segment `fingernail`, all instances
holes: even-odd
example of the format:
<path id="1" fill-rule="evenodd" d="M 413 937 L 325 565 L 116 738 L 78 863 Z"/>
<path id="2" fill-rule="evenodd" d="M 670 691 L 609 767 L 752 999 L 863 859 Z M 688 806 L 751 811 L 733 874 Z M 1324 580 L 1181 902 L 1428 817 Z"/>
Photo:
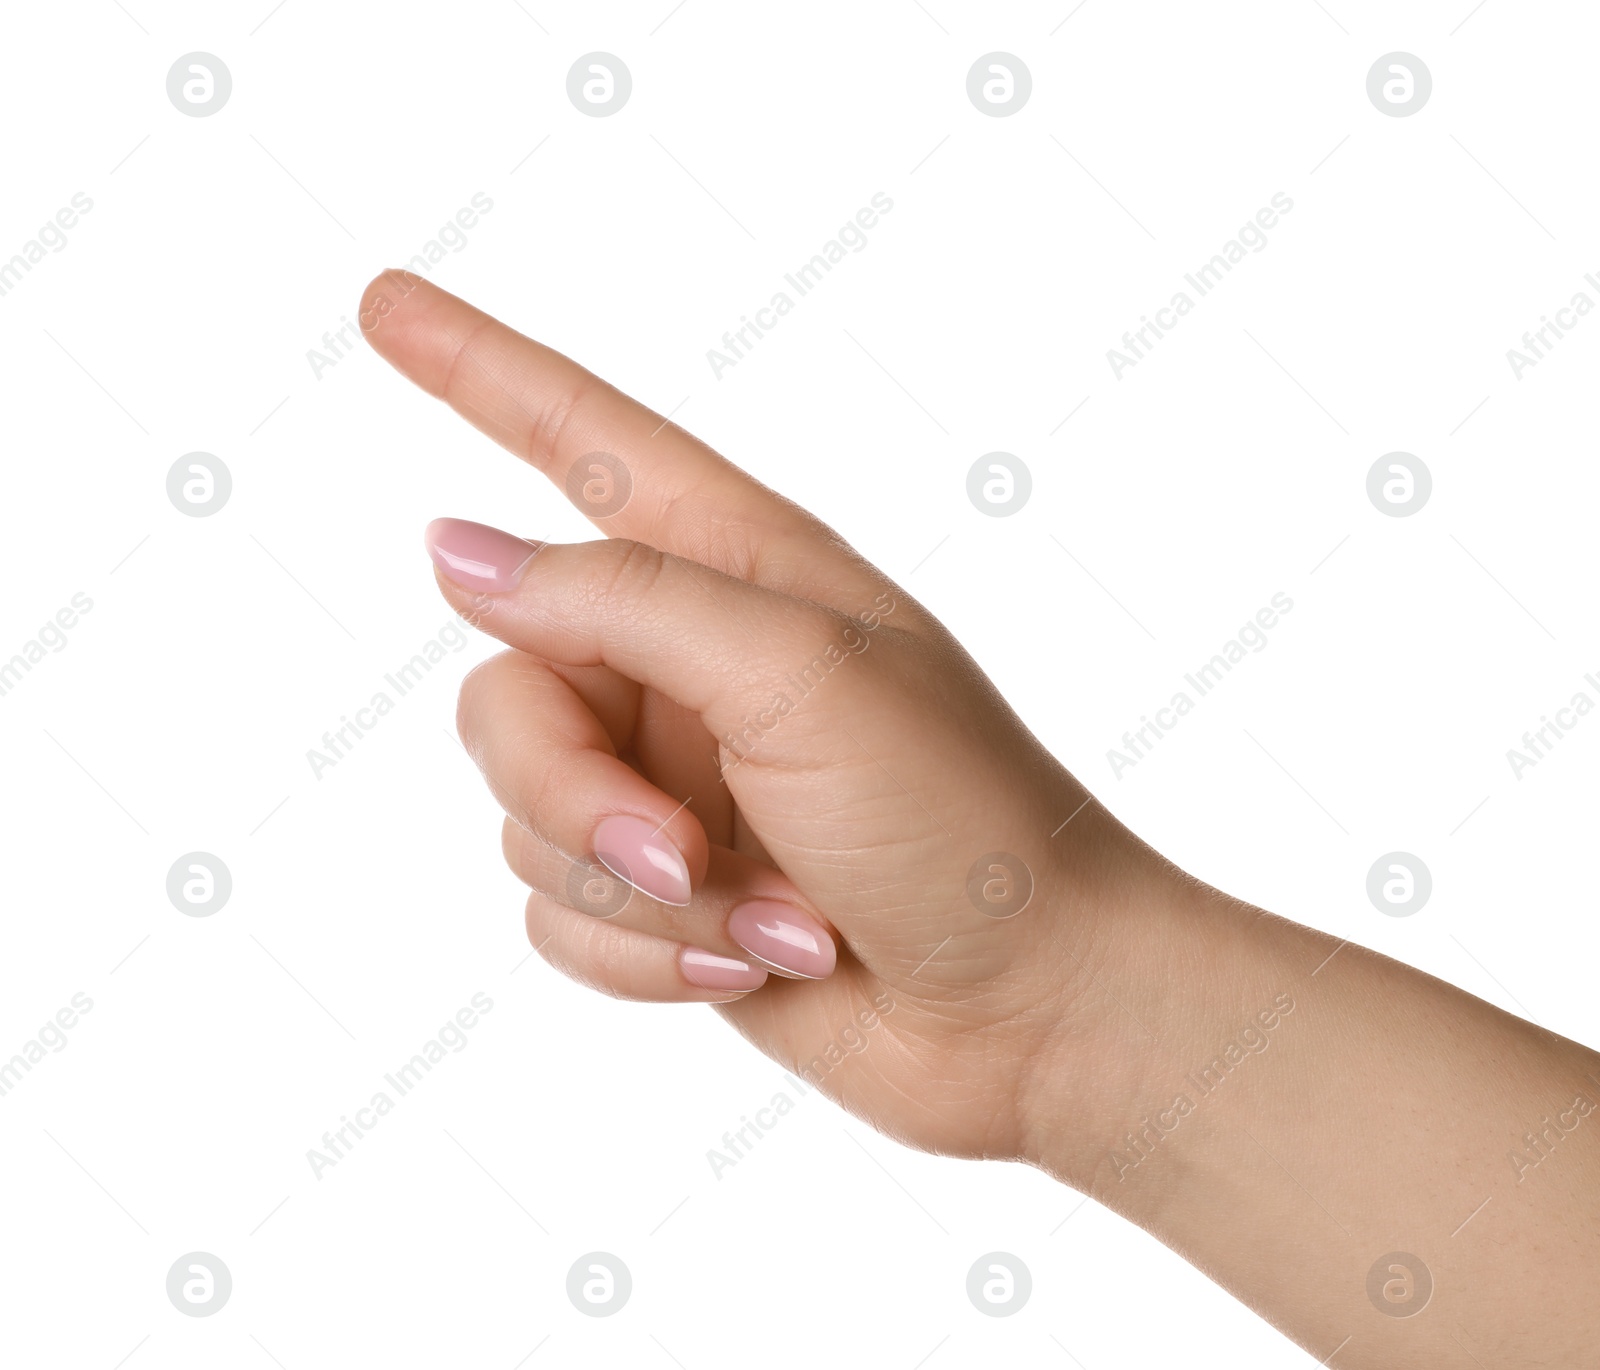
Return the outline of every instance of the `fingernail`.
<path id="1" fill-rule="evenodd" d="M 442 517 L 429 524 L 425 534 L 425 542 L 430 555 L 443 575 L 457 585 L 467 589 L 496 593 L 514 588 L 527 564 L 544 544 L 526 541 L 488 525 Z"/>
<path id="2" fill-rule="evenodd" d="M 605 818 L 595 829 L 593 843 L 595 857 L 617 876 L 645 894 L 667 904 L 684 907 L 690 900 L 690 881 L 687 865 L 681 853 L 647 820 L 630 815 L 616 815 Z"/>
<path id="3" fill-rule="evenodd" d="M 684 947 L 680 955 L 680 969 L 686 981 L 698 987 L 718 991 L 745 992 L 759 988 L 767 978 L 767 971 L 744 961 L 715 954 L 693 947 Z"/>
<path id="4" fill-rule="evenodd" d="M 792 905 L 772 900 L 752 900 L 736 906 L 729 915 L 727 928 L 730 937 L 752 955 L 780 973 L 810 979 L 825 979 L 836 967 L 836 947 L 829 933 L 815 920 Z"/>

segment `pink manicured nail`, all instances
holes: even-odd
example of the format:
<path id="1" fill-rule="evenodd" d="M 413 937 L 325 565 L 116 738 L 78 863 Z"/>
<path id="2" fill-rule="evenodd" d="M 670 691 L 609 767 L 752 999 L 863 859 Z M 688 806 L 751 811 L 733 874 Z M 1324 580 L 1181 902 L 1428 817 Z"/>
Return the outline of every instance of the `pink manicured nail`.
<path id="1" fill-rule="evenodd" d="M 617 876 L 650 897 L 671 905 L 684 906 L 690 902 L 690 880 L 687 865 L 681 853 L 647 820 L 630 815 L 614 815 L 603 820 L 595 829 L 593 843 L 595 857 Z"/>
<path id="2" fill-rule="evenodd" d="M 815 920 L 792 905 L 772 900 L 752 900 L 736 906 L 730 914 L 727 926 L 729 936 L 748 952 L 780 973 L 811 979 L 825 978 L 835 969 L 836 949 L 831 936 Z"/>
<path id="3" fill-rule="evenodd" d="M 680 969 L 686 981 L 695 986 L 716 991 L 744 992 L 759 988 L 767 978 L 767 970 L 737 959 L 721 956 L 693 947 L 685 947 L 680 954 Z"/>
<path id="4" fill-rule="evenodd" d="M 543 544 L 524 540 L 490 526 L 464 520 L 441 518 L 430 523 L 425 534 L 425 542 L 430 555 L 441 572 L 450 580 L 463 588 L 493 593 L 503 592 L 514 588 L 527 564 Z"/>

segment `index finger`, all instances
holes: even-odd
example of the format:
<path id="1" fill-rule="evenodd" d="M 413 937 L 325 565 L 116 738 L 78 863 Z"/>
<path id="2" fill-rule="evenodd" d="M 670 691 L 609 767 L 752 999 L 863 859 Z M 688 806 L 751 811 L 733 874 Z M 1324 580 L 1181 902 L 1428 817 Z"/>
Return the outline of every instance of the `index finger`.
<path id="1" fill-rule="evenodd" d="M 544 472 L 595 525 L 609 535 L 633 539 L 759 582 L 771 543 L 803 538 L 812 557 L 835 556 L 836 540 L 828 529 L 675 425 L 551 348 L 527 337 L 409 271 L 390 269 L 373 280 L 364 292 L 358 317 L 371 346 L 400 373 L 451 407 L 496 442 Z"/>

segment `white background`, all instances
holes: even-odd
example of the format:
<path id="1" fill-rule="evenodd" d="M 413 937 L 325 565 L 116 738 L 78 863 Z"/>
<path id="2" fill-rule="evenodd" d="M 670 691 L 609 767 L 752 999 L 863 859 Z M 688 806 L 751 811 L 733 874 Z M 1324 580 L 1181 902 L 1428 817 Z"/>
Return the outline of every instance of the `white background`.
<path id="1" fill-rule="evenodd" d="M 499 861 L 499 813 L 451 733 L 456 680 L 493 645 L 474 638 L 319 780 L 305 754 L 447 623 L 419 537 L 428 518 L 449 513 L 552 539 L 592 535 L 557 493 L 361 350 L 316 375 L 307 359 L 378 269 L 410 258 L 479 191 L 494 205 L 432 278 L 587 363 L 819 513 L 950 624 L 1056 754 L 1153 845 L 1224 890 L 1405 960 L 1572 1037 L 1600 1041 L 1590 849 L 1599 720 L 1586 720 L 1518 780 L 1505 753 L 1600 668 L 1591 611 L 1596 319 L 1585 320 L 1519 381 L 1505 353 L 1600 271 L 1592 153 L 1600 21 L 1589 6 L 1281 0 L 1234 4 L 734 3 L 355 5 L 83 2 L 6 7 L 0 90 L 7 148 L 0 259 L 82 191 L 94 209 L 0 301 L 6 480 L 1 659 L 82 592 L 94 608 L 0 703 L 5 871 L 0 1058 L 81 992 L 94 1008 L 0 1103 L 4 1360 L 54 1366 L 585 1365 L 1313 1365 L 1309 1358 L 1148 1237 L 1034 1172 L 909 1154 L 812 1095 L 720 1179 L 705 1152 L 786 1083 L 706 1009 L 614 1004 L 527 960 L 519 887 Z M 1137 767 L 1115 778 L 1105 753 L 1280 590 L 1295 602 L 1271 637 Z M 704 354 L 880 190 L 895 205 L 856 253 L 720 380 Z M 305 1154 L 478 991 L 495 1008 L 345 1162 L 315 1178 Z M 1119 380 L 1104 355 L 1280 191 L 1295 207 L 1224 283 Z M 1028 1263 L 1035 1292 L 1017 1317 L 983 1318 L 963 1293 L 968 1266 L 997 1249 Z M 595 1249 L 627 1261 L 635 1292 L 615 1318 L 581 1317 L 563 1288 L 572 1261 Z M 163 1292 L 171 1262 L 196 1249 L 223 1258 L 235 1288 L 218 1316 L 182 1318 Z M 1366 871 L 1393 849 L 1423 858 L 1435 891 L 1416 917 L 1383 917 L 1365 897 Z M 1028 463 L 1034 496 L 1010 519 L 981 515 L 964 493 L 973 459 L 999 449 Z M 1435 489 L 1419 515 L 1387 518 L 1366 497 L 1367 468 L 1395 449 L 1423 458 Z M 635 86 L 620 114 L 588 118 L 567 99 L 567 68 L 595 49 L 623 57 Z M 235 488 L 220 514 L 187 518 L 166 498 L 168 467 L 196 449 L 222 457 Z M 1435 84 L 1420 114 L 1391 119 L 1367 100 L 1368 67 L 1396 49 L 1421 56 Z M 226 862 L 234 893 L 211 918 L 182 917 L 164 892 L 171 863 L 197 849 Z M 1023 58 L 1034 90 L 1019 114 L 987 118 L 966 97 L 968 67 L 996 49 Z M 187 118 L 166 97 L 167 69 L 197 49 L 228 64 L 233 96 L 213 117 Z"/>

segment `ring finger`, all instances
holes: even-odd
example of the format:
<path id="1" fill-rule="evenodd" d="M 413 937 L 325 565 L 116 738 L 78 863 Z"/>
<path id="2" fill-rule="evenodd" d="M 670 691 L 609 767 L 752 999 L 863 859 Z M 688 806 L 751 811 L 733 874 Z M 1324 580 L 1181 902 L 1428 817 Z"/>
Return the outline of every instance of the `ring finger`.
<path id="1" fill-rule="evenodd" d="M 580 983 L 617 998 L 653 1002 L 730 1002 L 760 987 L 768 979 L 765 971 L 742 960 L 727 958 L 575 912 L 536 890 L 526 902 L 526 924 L 530 943 L 549 964 Z"/>
<path id="2" fill-rule="evenodd" d="M 684 907 L 669 905 L 642 894 L 595 862 L 574 861 L 507 817 L 501 841 L 508 866 L 525 885 L 593 922 L 606 922 L 794 979 L 822 979 L 831 974 L 837 962 L 834 938 L 821 919 L 798 902 L 785 876 L 771 867 L 725 848 L 711 846 L 706 877 Z"/>

